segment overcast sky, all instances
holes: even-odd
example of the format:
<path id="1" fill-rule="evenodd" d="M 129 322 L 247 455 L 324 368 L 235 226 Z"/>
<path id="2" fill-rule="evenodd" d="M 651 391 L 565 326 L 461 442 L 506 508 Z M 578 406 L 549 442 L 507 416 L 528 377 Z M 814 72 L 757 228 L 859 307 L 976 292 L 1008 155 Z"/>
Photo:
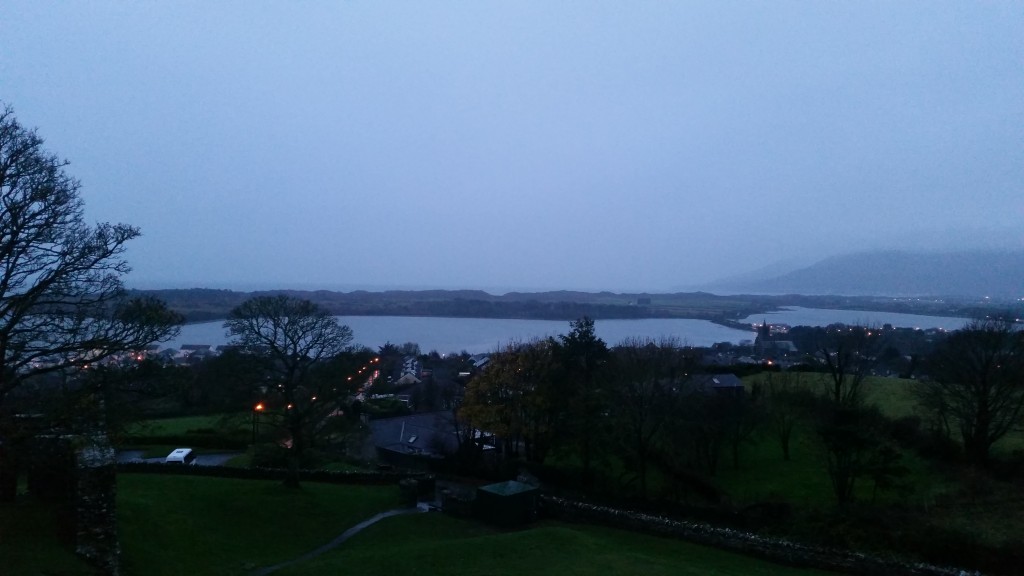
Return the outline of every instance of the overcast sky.
<path id="1" fill-rule="evenodd" d="M 58 2 L 6 0 L 0 12 L 0 97 L 26 126 L 35 127 L 81 182 L 89 220 L 137 224 L 144 235 L 130 244 L 128 284 L 135 287 L 322 288 L 420 288 L 674 290 L 780 262 L 811 262 L 826 255 L 869 249 L 1024 248 L 1024 2 L 888 2 L 382 2 Z"/>

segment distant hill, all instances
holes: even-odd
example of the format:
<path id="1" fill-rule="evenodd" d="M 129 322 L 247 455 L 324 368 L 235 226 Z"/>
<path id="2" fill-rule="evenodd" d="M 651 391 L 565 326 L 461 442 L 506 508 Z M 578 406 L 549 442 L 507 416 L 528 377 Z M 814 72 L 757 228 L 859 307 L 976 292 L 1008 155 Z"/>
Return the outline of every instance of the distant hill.
<path id="1" fill-rule="evenodd" d="M 702 319 L 727 323 L 752 314 L 773 310 L 782 305 L 805 305 L 812 301 L 753 296 L 718 296 L 706 293 L 642 294 L 595 293 L 564 291 L 494 295 L 479 290 L 365 291 L 346 292 L 281 290 L 277 291 L 245 292 L 196 288 L 187 289 L 137 290 L 134 295 L 154 297 L 164 301 L 172 309 L 182 314 L 188 322 L 214 321 L 226 318 L 230 310 L 250 297 L 277 294 L 285 294 L 312 301 L 329 313 L 344 316 L 405 316 L 572 320 L 585 316 L 597 319 L 680 318 Z M 850 300 L 819 299 L 812 299 L 822 307 L 851 304 Z"/>
<path id="2" fill-rule="evenodd" d="M 1024 252 L 1003 252 L 981 251 L 946 253 L 919 253 L 896 251 L 883 251 L 852 254 L 828 258 L 812 265 L 771 278 L 747 281 L 722 281 L 707 288 L 714 290 L 761 294 L 845 295 L 854 296 L 920 296 L 989 297 L 1003 299 L 1015 299 L 1024 297 Z"/>

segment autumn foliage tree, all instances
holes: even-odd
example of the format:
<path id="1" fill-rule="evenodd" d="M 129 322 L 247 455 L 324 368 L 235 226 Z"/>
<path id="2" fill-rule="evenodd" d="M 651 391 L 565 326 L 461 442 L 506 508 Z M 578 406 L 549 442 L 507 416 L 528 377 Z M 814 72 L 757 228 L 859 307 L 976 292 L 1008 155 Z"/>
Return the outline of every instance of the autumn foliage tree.
<path id="1" fill-rule="evenodd" d="M 518 454 L 518 447 L 524 436 L 524 403 L 534 390 L 533 383 L 522 376 L 521 367 L 520 346 L 510 345 L 503 350 L 491 355 L 490 360 L 484 369 L 466 387 L 464 400 L 459 409 L 460 418 L 477 429 L 486 430 L 504 441 L 504 453 L 514 455 Z"/>
<path id="2" fill-rule="evenodd" d="M 542 463 L 555 442 L 557 425 L 566 406 L 555 390 L 556 368 L 549 340 L 540 341 L 511 345 L 492 355 L 485 369 L 470 381 L 466 388 L 464 401 L 459 408 L 459 417 L 475 428 L 492 432 L 503 440 L 505 454 L 524 457 L 527 461 Z"/>

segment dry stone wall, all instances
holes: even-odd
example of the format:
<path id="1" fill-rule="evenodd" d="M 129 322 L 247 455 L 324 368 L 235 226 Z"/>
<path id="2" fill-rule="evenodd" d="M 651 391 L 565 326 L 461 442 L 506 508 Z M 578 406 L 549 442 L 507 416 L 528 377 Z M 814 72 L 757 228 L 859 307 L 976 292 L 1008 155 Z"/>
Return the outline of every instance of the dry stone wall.
<path id="1" fill-rule="evenodd" d="M 650 514 L 613 508 L 551 496 L 541 496 L 543 512 L 550 517 L 571 521 L 599 524 L 677 538 L 696 543 L 736 552 L 791 566 L 822 569 L 856 575 L 931 576 L 981 576 L 980 573 L 874 557 L 853 552 L 813 547 L 733 529 L 717 527 L 702 523 L 681 521 Z"/>

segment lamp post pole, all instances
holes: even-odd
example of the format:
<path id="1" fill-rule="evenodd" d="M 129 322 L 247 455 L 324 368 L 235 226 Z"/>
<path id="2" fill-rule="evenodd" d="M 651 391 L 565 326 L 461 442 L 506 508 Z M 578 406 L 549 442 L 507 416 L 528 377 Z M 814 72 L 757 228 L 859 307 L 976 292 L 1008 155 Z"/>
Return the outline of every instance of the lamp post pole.
<path id="1" fill-rule="evenodd" d="M 257 440 L 259 429 L 259 414 L 264 408 L 263 403 L 259 403 L 253 408 L 252 429 L 252 444 L 255 444 Z"/>

